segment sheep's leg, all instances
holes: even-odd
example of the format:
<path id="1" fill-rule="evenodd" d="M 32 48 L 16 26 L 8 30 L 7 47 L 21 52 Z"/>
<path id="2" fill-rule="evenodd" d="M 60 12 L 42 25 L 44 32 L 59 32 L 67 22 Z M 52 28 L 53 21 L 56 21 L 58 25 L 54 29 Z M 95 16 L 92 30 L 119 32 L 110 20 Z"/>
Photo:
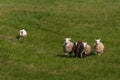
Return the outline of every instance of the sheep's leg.
<path id="1" fill-rule="evenodd" d="M 98 53 L 98 56 L 102 54 L 100 53 Z"/>
<path id="2" fill-rule="evenodd" d="M 77 56 L 80 57 L 80 53 L 78 51 Z"/>
<path id="3" fill-rule="evenodd" d="M 86 55 L 84 53 L 81 53 L 81 58 L 82 58 Z"/>
<path id="4" fill-rule="evenodd" d="M 68 58 L 70 55 L 70 53 L 68 53 L 67 56 Z"/>
<path id="5" fill-rule="evenodd" d="M 98 53 L 98 55 L 101 55 L 103 53 Z"/>
<path id="6" fill-rule="evenodd" d="M 103 51 L 100 52 L 103 53 Z"/>
<path id="7" fill-rule="evenodd" d="M 63 53 L 65 54 L 66 57 L 67 55 L 67 53 Z"/>
<path id="8" fill-rule="evenodd" d="M 85 55 L 85 51 L 83 54 L 83 57 L 85 57 L 86 53 Z"/>
<path id="9" fill-rule="evenodd" d="M 77 57 L 77 52 L 75 52 L 75 57 Z"/>
<path id="10" fill-rule="evenodd" d="M 69 55 L 70 58 L 72 53 L 72 52 L 70 52 Z"/>
<path id="11" fill-rule="evenodd" d="M 80 53 L 82 59 L 83 55 L 81 52 L 81 55 Z"/>
<path id="12" fill-rule="evenodd" d="M 95 50 L 95 54 L 99 54 L 96 52 Z"/>

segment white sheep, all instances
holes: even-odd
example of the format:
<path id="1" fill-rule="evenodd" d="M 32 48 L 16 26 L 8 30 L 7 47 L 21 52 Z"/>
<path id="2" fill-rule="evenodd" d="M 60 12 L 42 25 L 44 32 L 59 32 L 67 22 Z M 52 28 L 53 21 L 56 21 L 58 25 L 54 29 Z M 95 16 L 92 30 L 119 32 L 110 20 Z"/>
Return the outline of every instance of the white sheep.
<path id="1" fill-rule="evenodd" d="M 94 44 L 94 48 L 95 54 L 101 55 L 99 54 L 103 53 L 104 49 L 104 44 L 101 42 L 99 41 L 102 39 L 96 39 Z"/>
<path id="2" fill-rule="evenodd" d="M 27 31 L 25 29 L 21 29 L 20 31 L 19 29 L 19 34 L 17 38 L 20 39 L 21 37 L 25 37 L 27 35 Z"/>
<path id="3" fill-rule="evenodd" d="M 85 55 L 89 55 L 91 53 L 91 49 L 90 45 L 87 44 L 87 42 L 83 42 L 84 49 L 84 53 Z"/>
<path id="4" fill-rule="evenodd" d="M 66 38 L 64 44 L 63 45 L 64 55 L 66 56 L 70 56 L 73 51 L 73 46 L 74 46 L 73 42 L 69 41 L 72 39 L 70 38 Z"/>

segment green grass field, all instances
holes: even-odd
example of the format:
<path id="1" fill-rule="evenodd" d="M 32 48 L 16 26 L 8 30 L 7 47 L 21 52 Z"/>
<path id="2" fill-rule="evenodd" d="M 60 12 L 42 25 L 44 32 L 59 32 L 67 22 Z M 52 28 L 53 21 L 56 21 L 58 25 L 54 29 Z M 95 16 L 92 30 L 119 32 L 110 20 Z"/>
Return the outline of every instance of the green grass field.
<path id="1" fill-rule="evenodd" d="M 120 43 L 120 0 L 0 0 L 0 80 L 120 80 Z M 98 56 L 96 55 L 92 55 L 81 59 L 79 58 L 67 58 L 62 55 L 64 55 L 62 47 L 65 37 L 71 37 L 73 42 L 80 40 L 88 42 L 92 47 L 95 39 L 101 38 L 105 46 L 105 50 L 103 55 Z M 19 40 L 16 39 L 18 32 L 21 28 L 25 28 L 27 30 L 28 34 L 26 37 Z"/>

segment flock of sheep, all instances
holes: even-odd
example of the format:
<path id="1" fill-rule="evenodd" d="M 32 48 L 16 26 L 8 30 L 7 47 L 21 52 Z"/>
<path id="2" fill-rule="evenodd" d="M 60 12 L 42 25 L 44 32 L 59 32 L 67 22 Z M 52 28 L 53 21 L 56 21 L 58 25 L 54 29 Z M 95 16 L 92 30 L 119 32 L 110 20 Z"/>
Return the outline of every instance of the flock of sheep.
<path id="1" fill-rule="evenodd" d="M 71 42 L 71 38 L 66 38 L 64 43 L 63 46 L 64 55 L 68 57 L 70 57 L 73 52 L 74 52 L 76 58 L 77 57 L 81 57 L 81 58 L 91 54 L 91 49 L 90 45 L 86 42 L 79 41 L 75 42 L 76 43 Z M 101 42 L 99 41 L 102 39 L 96 39 L 94 44 L 93 47 L 94 53 L 98 55 L 102 54 L 104 50 L 104 44 Z"/>
<path id="2" fill-rule="evenodd" d="M 86 42 L 78 41 L 73 43 L 72 41 L 71 43 L 71 38 L 66 38 L 64 43 L 63 46 L 64 55 L 68 57 L 70 57 L 73 52 L 74 52 L 76 58 L 77 57 L 81 57 L 82 58 L 83 57 L 91 54 L 91 49 L 90 45 Z M 98 55 L 102 54 L 104 50 L 104 46 L 102 42 L 99 41 L 102 39 L 96 39 L 94 44 L 93 47 L 94 53 Z M 20 39 L 23 37 L 25 37 L 27 35 L 27 31 L 25 29 L 21 29 L 19 32 L 19 34 L 17 38 Z"/>

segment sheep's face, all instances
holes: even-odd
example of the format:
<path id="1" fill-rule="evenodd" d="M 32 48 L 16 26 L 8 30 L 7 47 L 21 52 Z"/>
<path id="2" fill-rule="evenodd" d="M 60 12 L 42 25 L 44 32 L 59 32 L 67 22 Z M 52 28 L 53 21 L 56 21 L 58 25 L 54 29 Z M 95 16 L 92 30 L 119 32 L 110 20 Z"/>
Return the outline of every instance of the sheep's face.
<path id="1" fill-rule="evenodd" d="M 78 43 L 79 42 L 75 42 L 76 47 Z"/>
<path id="2" fill-rule="evenodd" d="M 94 40 L 97 42 L 95 43 L 99 43 L 101 39 Z"/>
<path id="3" fill-rule="evenodd" d="M 71 38 L 66 38 L 65 40 L 65 44 L 66 43 L 70 42 Z"/>
<path id="4" fill-rule="evenodd" d="M 84 49 L 87 45 L 87 42 L 83 42 Z"/>

